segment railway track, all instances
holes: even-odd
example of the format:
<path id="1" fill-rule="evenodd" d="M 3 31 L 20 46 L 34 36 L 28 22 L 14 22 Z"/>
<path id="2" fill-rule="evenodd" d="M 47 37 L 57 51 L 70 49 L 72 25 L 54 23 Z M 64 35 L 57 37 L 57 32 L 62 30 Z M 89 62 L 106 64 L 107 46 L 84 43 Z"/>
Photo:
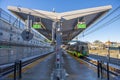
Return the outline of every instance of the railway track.
<path id="1" fill-rule="evenodd" d="M 114 75 L 117 76 L 119 76 L 120 74 L 120 69 L 115 68 L 111 66 L 109 66 L 109 70 L 111 70 L 109 72 Z M 83 57 L 85 58 L 80 58 L 83 60 L 95 66 L 96 68 L 97 66 L 97 60 L 94 60 L 87 57 Z M 105 71 L 107 71 L 106 67 L 108 66 L 104 63 L 102 65 L 102 69 Z"/>

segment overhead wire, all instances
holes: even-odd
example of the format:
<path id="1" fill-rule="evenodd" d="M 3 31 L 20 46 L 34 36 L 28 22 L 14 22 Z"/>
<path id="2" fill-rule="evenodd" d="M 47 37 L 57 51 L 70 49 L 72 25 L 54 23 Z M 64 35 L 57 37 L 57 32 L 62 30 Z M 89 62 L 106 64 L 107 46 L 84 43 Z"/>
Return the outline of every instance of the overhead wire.
<path id="1" fill-rule="evenodd" d="M 119 6 L 106 16 L 92 26 L 94 26 L 82 32 L 84 32 L 84 36 L 81 35 L 81 37 L 83 37 L 92 33 L 95 32 L 95 30 L 98 30 L 102 28 L 96 28 L 96 29 L 94 29 L 94 30 L 90 31 L 93 28 L 98 24 L 103 21 L 117 11 L 116 11 L 120 9 L 120 6 Z M 107 22 L 98 27 L 100 27 L 103 26 L 104 27 L 104 25 L 107 25 L 107 23 L 108 23 L 112 21 L 114 22 L 113 20 L 115 20 L 116 21 L 115 18 L 118 18 L 120 14 L 110 20 Z M 85 35 L 85 32 L 87 32 Z M 109 24 L 108 24 L 109 25 Z M 88 32 L 89 31 L 89 32 Z"/>
<path id="2" fill-rule="evenodd" d="M 86 36 L 96 31 L 105 27 L 106 26 L 111 24 L 116 21 L 120 19 L 120 14 L 118 14 L 118 15 L 108 21 L 100 26 L 91 31 L 90 31 L 87 33 L 85 34 L 84 32 L 84 36 Z M 82 37 L 82 36 L 81 35 L 81 37 Z"/>
<path id="3" fill-rule="evenodd" d="M 113 14 L 118 10 L 120 9 L 120 6 L 119 6 L 110 13 L 106 16 L 96 23 L 92 25 L 92 27 L 84 31 L 89 31 L 90 30 L 100 23 L 101 22 L 105 20 L 107 18 Z"/>

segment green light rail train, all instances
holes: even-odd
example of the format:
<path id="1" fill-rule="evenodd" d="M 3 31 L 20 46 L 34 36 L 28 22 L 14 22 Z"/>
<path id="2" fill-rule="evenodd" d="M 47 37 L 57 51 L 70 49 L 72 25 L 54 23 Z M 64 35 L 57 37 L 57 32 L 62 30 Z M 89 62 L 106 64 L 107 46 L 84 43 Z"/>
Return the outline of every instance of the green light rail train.
<path id="1" fill-rule="evenodd" d="M 71 54 L 76 57 L 82 58 L 83 57 L 88 56 L 89 51 L 88 48 L 88 43 L 82 42 L 78 42 L 72 45 L 69 45 L 67 49 L 67 52 Z"/>

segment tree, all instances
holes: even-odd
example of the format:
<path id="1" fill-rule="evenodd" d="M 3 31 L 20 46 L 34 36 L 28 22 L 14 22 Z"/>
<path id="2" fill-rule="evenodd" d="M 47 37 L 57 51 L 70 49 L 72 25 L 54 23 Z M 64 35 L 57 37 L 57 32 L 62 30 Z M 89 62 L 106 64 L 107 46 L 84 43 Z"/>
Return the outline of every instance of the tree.
<path id="1" fill-rule="evenodd" d="M 100 40 L 96 40 L 92 43 L 102 43 Z"/>

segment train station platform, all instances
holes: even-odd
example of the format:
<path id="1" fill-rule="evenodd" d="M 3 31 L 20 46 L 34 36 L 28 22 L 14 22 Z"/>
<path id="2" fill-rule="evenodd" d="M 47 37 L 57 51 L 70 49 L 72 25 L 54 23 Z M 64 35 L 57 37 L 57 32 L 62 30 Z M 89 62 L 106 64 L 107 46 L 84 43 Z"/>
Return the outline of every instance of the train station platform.
<path id="1" fill-rule="evenodd" d="M 54 77 L 58 80 L 100 80 L 102 79 L 98 79 L 96 67 L 95 67 L 88 63 L 78 58 L 73 57 L 65 52 L 64 51 L 63 58 L 63 67 L 66 71 L 67 75 L 66 74 L 66 79 L 61 78 L 62 74 L 61 53 L 62 55 L 61 46 L 63 44 L 68 44 L 68 41 L 70 41 L 74 38 L 79 34 L 80 34 L 97 20 L 104 14 L 108 12 L 108 11 L 113 7 L 109 5 L 107 6 L 103 6 L 99 7 L 80 10 L 73 11 L 69 12 L 59 13 L 47 12 L 49 11 L 36 10 L 27 8 L 11 6 L 8 6 L 8 9 L 17 17 L 19 17 L 17 19 L 5 12 L 4 10 L 0 9 L 0 24 L 1 22 L 0 33 L 1 36 L 0 41 L 1 46 L 0 55 L 1 65 L 9 63 L 15 63 L 11 66 L 13 67 L 9 66 L 11 74 L 5 76 L 1 78 L 1 72 L 0 75 L 0 80 L 18 80 L 20 79 L 16 79 L 16 76 L 22 79 L 19 80 L 52 80 L 51 76 L 55 68 L 59 72 L 55 72 L 61 76 L 56 76 Z M 39 54 L 43 54 L 48 53 L 54 51 L 54 49 L 56 53 L 52 53 L 43 57 L 38 56 Z M 36 58 L 24 61 L 20 60 L 23 59 L 30 58 L 37 55 L 37 57 Z M 9 67 L 2 69 L 1 67 L 0 72 L 9 71 L 7 70 L 3 70 L 8 68 Z M 50 41 L 46 41 L 47 39 L 52 40 L 53 43 L 55 42 L 55 44 L 52 44 L 48 42 Z M 39 26 L 39 28 L 35 27 L 32 26 Z M 110 77 L 110 80 L 112 80 L 112 77 Z M 24 21 L 25 25 L 23 23 Z M 27 14 L 30 13 L 32 14 Z M 86 18 L 85 20 L 83 19 Z M 56 66 L 55 64 L 56 61 Z"/>
<path id="2" fill-rule="evenodd" d="M 73 57 L 66 53 L 63 56 L 64 63 L 64 67 L 68 75 L 66 78 L 68 78 L 65 80 L 108 80 L 106 79 L 98 79 L 97 76 L 97 71 L 95 67 L 77 58 Z M 55 60 L 55 54 L 53 54 L 55 53 L 51 54 L 38 60 L 37 61 L 32 63 L 33 64 L 30 64 L 22 69 L 22 79 L 20 80 L 51 80 L 51 74 L 55 66 L 54 64 Z M 13 80 L 13 74 L 9 74 L 11 75 L 6 76 L 3 80 Z M 111 77 L 110 80 L 113 80 Z"/>

